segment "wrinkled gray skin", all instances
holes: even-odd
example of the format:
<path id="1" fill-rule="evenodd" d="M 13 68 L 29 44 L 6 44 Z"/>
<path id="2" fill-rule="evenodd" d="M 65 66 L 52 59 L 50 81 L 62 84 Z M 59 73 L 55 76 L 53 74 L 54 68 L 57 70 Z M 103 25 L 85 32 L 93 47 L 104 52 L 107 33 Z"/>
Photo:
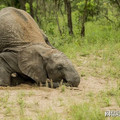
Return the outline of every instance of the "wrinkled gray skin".
<path id="1" fill-rule="evenodd" d="M 71 86 L 76 87 L 78 86 L 80 82 L 80 78 L 77 72 L 69 59 L 61 52 L 51 46 L 47 38 L 44 33 L 40 30 L 38 26 L 30 16 L 30 15 L 25 12 L 25 11 L 10 7 L 9 8 L 5 8 L 0 11 L 0 64 L 0 85 L 3 86 L 8 86 L 20 84 L 20 83 L 28 81 L 35 82 L 38 84 L 43 83 L 41 84 L 45 84 L 47 79 L 52 79 L 53 83 L 53 87 L 57 87 L 61 80 L 67 85 Z M 17 76 L 13 77 L 10 76 L 14 73 L 17 73 Z"/>

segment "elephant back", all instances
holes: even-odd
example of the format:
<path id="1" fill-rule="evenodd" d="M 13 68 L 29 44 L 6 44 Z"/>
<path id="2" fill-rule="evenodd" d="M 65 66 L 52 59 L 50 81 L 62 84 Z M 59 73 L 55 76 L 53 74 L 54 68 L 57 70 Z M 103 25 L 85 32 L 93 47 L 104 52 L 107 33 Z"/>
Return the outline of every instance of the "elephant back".
<path id="1" fill-rule="evenodd" d="M 41 30 L 32 17 L 26 12 L 22 10 L 11 7 L 8 7 L 3 9 L 0 12 L 0 44 L 0 52 L 5 48 L 12 48 L 18 46 L 22 46 L 29 43 L 40 43 L 45 45 L 46 47 L 47 45 L 44 38 L 45 38 L 45 35 Z"/>

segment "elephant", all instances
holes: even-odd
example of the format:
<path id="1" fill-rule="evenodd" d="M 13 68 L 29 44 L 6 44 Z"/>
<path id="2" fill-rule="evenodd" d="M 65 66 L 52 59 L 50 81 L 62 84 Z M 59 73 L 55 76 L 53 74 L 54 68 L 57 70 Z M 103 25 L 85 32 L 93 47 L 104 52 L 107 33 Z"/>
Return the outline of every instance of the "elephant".
<path id="1" fill-rule="evenodd" d="M 49 41 L 47 37 L 34 20 L 28 13 L 23 10 L 11 7 L 5 7 L 7 8 L 3 8 L 0 12 L 0 86 L 9 86 L 16 85 L 25 81 L 30 80 L 35 83 L 40 84 L 45 84 L 47 79 L 52 80 L 53 84 L 54 87 L 58 87 L 60 83 L 61 79 L 65 85 L 73 87 L 78 87 L 78 86 L 80 82 L 80 77 L 78 73 L 74 67 L 72 63 L 67 57 L 66 55 L 52 46 Z"/>

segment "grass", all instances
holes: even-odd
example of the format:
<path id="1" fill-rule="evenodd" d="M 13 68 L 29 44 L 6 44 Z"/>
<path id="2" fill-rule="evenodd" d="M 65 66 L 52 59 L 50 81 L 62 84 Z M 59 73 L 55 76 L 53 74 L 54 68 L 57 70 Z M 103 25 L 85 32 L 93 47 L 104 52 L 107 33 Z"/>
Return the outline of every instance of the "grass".
<path id="1" fill-rule="evenodd" d="M 110 89 L 105 91 L 101 91 L 97 97 L 98 97 L 98 101 L 102 104 L 99 104 L 104 107 L 109 107 L 111 104 L 112 99 L 114 99 L 118 106 L 120 105 L 120 101 L 119 103 L 120 99 L 120 96 L 119 98 L 120 94 L 120 89 L 116 88 L 112 88 Z"/>
<path id="2" fill-rule="evenodd" d="M 46 113 L 42 114 L 38 114 L 38 120 L 61 120 L 58 118 L 61 118 L 57 116 L 60 116 L 56 113 L 52 111 L 54 110 L 47 110 Z"/>
<path id="3" fill-rule="evenodd" d="M 116 96 L 115 98 L 118 105 L 120 108 L 120 96 Z"/>
<path id="4" fill-rule="evenodd" d="M 81 104 L 77 104 L 71 105 L 69 109 L 68 110 L 68 119 L 66 120 L 74 120 L 72 119 L 77 120 L 104 120 L 106 119 L 104 113 L 105 115 L 105 111 L 102 110 L 102 108 L 111 106 L 111 101 L 113 97 L 116 101 L 116 102 L 120 108 L 119 104 L 120 104 L 119 100 L 120 102 L 120 89 L 115 88 L 111 88 L 113 89 L 110 89 L 106 91 L 101 91 L 98 95 L 94 95 L 91 91 L 88 95 L 87 93 L 88 98 L 86 99 L 89 99 L 89 102 L 85 102 Z M 117 117 L 115 118 L 111 118 L 111 120 L 113 119 L 118 120 L 120 119 Z"/>
<path id="5" fill-rule="evenodd" d="M 0 101 L 1 105 L 6 104 L 8 102 L 9 96 L 9 92 L 5 93 L 7 94 L 3 94 L 0 98 Z"/>
<path id="6" fill-rule="evenodd" d="M 61 91 L 62 93 L 65 92 L 66 88 L 66 86 L 64 85 L 61 86 Z"/>
<path id="7" fill-rule="evenodd" d="M 29 97 L 33 96 L 35 93 L 32 91 L 31 90 L 28 94 Z"/>
<path id="8" fill-rule="evenodd" d="M 20 119 L 23 120 L 24 118 L 24 114 L 25 102 L 24 100 L 25 94 L 22 90 L 22 92 L 18 94 L 18 100 L 17 100 L 19 107 Z"/>
<path id="9" fill-rule="evenodd" d="M 7 107 L 5 112 L 5 116 L 7 116 L 11 115 L 11 111 L 12 111 L 10 107 Z"/>
<path id="10" fill-rule="evenodd" d="M 91 92 L 90 91 L 88 95 L 87 93 L 87 99 L 89 99 L 89 102 L 84 102 L 82 103 L 69 105 L 69 106 L 66 111 L 65 116 L 66 116 L 66 120 L 94 120 L 105 120 L 104 111 L 100 108 L 103 107 L 108 107 L 110 105 L 110 101 L 107 99 L 114 97 L 118 97 L 120 96 L 120 90 L 117 88 L 113 88 L 107 91 L 102 91 L 97 95 L 96 95 Z M 61 117 L 59 113 L 56 113 L 52 108 L 47 110 L 44 113 L 38 110 L 38 111 L 31 112 L 33 113 L 34 116 L 37 112 L 36 118 L 34 119 L 40 120 L 62 120 L 62 115 Z M 19 116 L 21 120 L 33 120 L 33 118 L 31 118 L 27 116 L 25 116 L 25 112 L 26 112 L 24 108 L 28 106 L 25 106 L 25 103 L 24 98 L 27 96 L 23 93 L 25 92 L 18 92 L 18 101 L 17 99 L 18 104 L 20 107 L 20 116 Z M 12 112 L 12 108 L 11 107 L 10 108 L 8 103 L 6 103 L 6 108 L 5 115 L 6 117 L 10 116 L 14 118 L 14 116 Z M 62 102 L 65 101 L 61 98 L 59 98 L 58 101 Z M 38 104 L 39 103 L 34 102 L 37 109 Z M 116 102 L 119 102 L 118 98 L 116 100 Z M 27 97 L 31 97 L 33 96 L 29 96 Z M 115 118 L 116 120 L 119 118 Z M 6 100 L 6 95 L 5 98 Z M 104 104 L 105 106 L 102 105 Z"/>
<path id="11" fill-rule="evenodd" d="M 98 106 L 93 103 L 82 103 L 84 104 L 77 105 L 73 105 L 70 107 L 69 116 L 68 120 L 74 120 L 72 119 L 77 120 L 104 120 L 105 118 L 103 111 L 100 110 L 99 106 Z"/>

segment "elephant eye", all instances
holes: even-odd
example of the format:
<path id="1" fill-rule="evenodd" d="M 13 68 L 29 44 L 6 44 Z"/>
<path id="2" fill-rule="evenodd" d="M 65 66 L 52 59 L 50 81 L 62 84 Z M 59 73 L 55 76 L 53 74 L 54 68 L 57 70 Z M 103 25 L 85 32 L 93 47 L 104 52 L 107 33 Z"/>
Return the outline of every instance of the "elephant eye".
<path id="1" fill-rule="evenodd" d="M 63 68 L 63 66 L 62 65 L 58 65 L 57 68 L 58 70 L 62 70 Z"/>

